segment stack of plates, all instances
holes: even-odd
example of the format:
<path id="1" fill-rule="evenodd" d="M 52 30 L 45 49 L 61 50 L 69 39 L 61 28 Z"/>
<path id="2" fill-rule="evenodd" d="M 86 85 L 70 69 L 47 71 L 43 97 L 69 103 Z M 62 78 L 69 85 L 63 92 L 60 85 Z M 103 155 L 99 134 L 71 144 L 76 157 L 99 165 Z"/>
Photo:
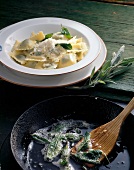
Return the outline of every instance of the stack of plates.
<path id="1" fill-rule="evenodd" d="M 0 77 L 3 79 L 12 83 L 24 86 L 37 87 L 43 88 L 50 87 L 57 87 L 70 85 L 81 81 L 90 77 L 92 71 L 95 66 L 95 72 L 102 66 L 106 58 L 107 52 L 106 46 L 103 41 L 93 30 L 86 26 L 80 23 L 71 20 L 59 18 L 46 17 L 48 18 L 38 18 L 27 20 L 14 24 L 3 29 L 0 33 L 0 44 L 2 47 L 2 51 L 0 51 Z M 50 72 L 49 71 L 45 71 L 34 69 L 24 68 L 22 71 L 22 67 L 9 59 L 10 57 L 6 54 L 11 50 L 10 43 L 13 47 L 13 39 L 17 39 L 17 35 L 21 39 L 26 39 L 29 33 L 34 29 L 35 32 L 40 31 L 47 26 L 47 29 L 54 28 L 61 26 L 61 24 L 69 29 L 80 37 L 84 37 L 85 41 L 89 44 L 89 51 L 87 55 L 83 61 L 82 60 L 75 66 L 69 66 L 68 68 L 62 69 L 59 73 L 58 69 Z M 86 60 L 88 56 L 93 56 Z M 88 41 L 92 39 L 92 42 Z"/>

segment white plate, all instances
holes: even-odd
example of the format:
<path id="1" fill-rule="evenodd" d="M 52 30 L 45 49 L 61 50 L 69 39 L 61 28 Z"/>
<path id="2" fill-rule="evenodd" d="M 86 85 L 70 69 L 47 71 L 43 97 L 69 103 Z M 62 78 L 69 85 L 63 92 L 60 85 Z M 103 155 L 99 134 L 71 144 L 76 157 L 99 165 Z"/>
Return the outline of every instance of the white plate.
<path id="1" fill-rule="evenodd" d="M 2 46 L 2 50 L 0 53 L 0 61 L 8 67 L 20 72 L 25 73 L 36 75 L 55 75 L 67 73 L 75 71 L 84 67 L 93 62 L 100 52 L 101 45 L 97 35 L 93 30 L 81 23 L 71 20 L 60 18 L 47 17 L 45 18 L 36 18 L 23 21 L 20 22 L 12 25 L 3 30 L 0 34 L 0 45 Z M 10 52 L 16 40 L 21 41 L 28 38 L 31 34 L 31 32 L 35 32 L 36 33 L 40 31 L 42 31 L 47 34 L 48 33 L 52 33 L 59 32 L 61 29 L 61 25 L 69 29 L 69 30 L 72 35 L 73 36 L 77 36 L 78 38 L 82 37 L 84 41 L 87 45 L 89 49 L 87 53 L 83 59 L 77 63 L 73 65 L 64 68 L 47 70 L 40 69 L 36 69 L 25 67 L 17 63 L 9 56 L 9 52 Z"/>
<path id="2" fill-rule="evenodd" d="M 101 51 L 98 57 L 89 65 L 85 67 L 84 68 L 74 72 L 65 74 L 64 75 L 48 76 L 41 76 L 31 75 L 20 73 L 11 69 L 10 69 L 1 63 L 0 64 L 0 77 L 7 81 L 11 82 L 12 83 L 24 86 L 37 87 L 43 88 L 52 87 L 57 87 L 69 85 L 80 82 L 81 81 L 87 78 L 91 75 L 92 70 L 95 66 L 95 71 L 97 71 L 103 64 L 106 58 L 107 52 L 106 46 L 105 45 L 103 41 L 101 39 Z"/>

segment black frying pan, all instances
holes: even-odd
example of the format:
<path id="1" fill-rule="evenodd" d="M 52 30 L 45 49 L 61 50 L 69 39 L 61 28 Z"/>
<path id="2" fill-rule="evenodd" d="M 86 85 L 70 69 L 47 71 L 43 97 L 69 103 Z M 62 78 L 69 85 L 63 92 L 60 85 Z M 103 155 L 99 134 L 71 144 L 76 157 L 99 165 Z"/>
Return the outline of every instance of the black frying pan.
<path id="1" fill-rule="evenodd" d="M 31 169 L 32 170 L 58 170 L 58 168 L 50 163 L 44 162 L 43 157 L 40 151 L 43 146 L 38 144 L 35 144 L 32 151 L 28 152 L 28 147 L 31 140 L 30 134 L 40 128 L 51 125 L 58 120 L 69 119 L 80 120 L 84 120 L 91 123 L 91 128 L 95 128 L 111 120 L 115 117 L 121 112 L 123 108 L 113 103 L 103 99 L 86 96 L 78 95 L 80 96 L 74 95 L 76 96 L 62 96 L 43 101 L 33 106 L 24 112 L 17 121 L 14 126 L 11 135 L 11 148 L 14 156 L 19 165 L 25 170 Z M 112 152 L 109 156 L 110 164 L 106 161 L 104 161 L 102 166 L 96 168 L 100 170 L 130 170 L 134 170 L 134 137 L 133 139 L 134 133 L 134 117 L 131 113 L 127 118 L 123 124 L 118 141 Z M 80 169 L 80 166 L 74 163 L 77 170 Z"/>

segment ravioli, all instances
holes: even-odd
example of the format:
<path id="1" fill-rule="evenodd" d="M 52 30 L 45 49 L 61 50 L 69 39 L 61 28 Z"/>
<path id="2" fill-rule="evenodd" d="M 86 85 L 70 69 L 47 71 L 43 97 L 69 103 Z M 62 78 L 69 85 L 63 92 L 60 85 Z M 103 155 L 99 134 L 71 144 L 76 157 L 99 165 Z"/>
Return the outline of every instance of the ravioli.
<path id="1" fill-rule="evenodd" d="M 35 69 L 58 69 L 70 66 L 77 63 L 78 62 L 83 59 L 86 54 L 88 50 L 87 44 L 84 42 L 82 37 L 78 38 L 75 36 L 71 36 L 71 35 L 67 29 L 68 28 L 61 27 L 61 32 L 51 33 L 46 34 L 42 31 L 36 32 L 38 33 L 32 32 L 29 38 L 25 39 L 22 41 L 16 40 L 10 53 L 9 54 L 12 59 L 19 64 L 24 66 L 27 67 Z"/>
<path id="2" fill-rule="evenodd" d="M 16 50 L 28 50 L 33 49 L 36 43 L 37 42 L 29 39 L 26 39 L 20 43 L 17 47 Z"/>

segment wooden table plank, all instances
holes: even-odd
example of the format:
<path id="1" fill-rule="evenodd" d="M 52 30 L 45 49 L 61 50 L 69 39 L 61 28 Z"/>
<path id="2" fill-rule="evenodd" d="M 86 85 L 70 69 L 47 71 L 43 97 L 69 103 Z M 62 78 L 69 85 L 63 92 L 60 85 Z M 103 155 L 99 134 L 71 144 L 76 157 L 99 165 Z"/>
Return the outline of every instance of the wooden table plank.
<path id="1" fill-rule="evenodd" d="M 104 2 L 109 3 L 113 3 L 125 5 L 134 5 L 134 1 L 132 0 L 92 0 L 95 1 Z"/>

